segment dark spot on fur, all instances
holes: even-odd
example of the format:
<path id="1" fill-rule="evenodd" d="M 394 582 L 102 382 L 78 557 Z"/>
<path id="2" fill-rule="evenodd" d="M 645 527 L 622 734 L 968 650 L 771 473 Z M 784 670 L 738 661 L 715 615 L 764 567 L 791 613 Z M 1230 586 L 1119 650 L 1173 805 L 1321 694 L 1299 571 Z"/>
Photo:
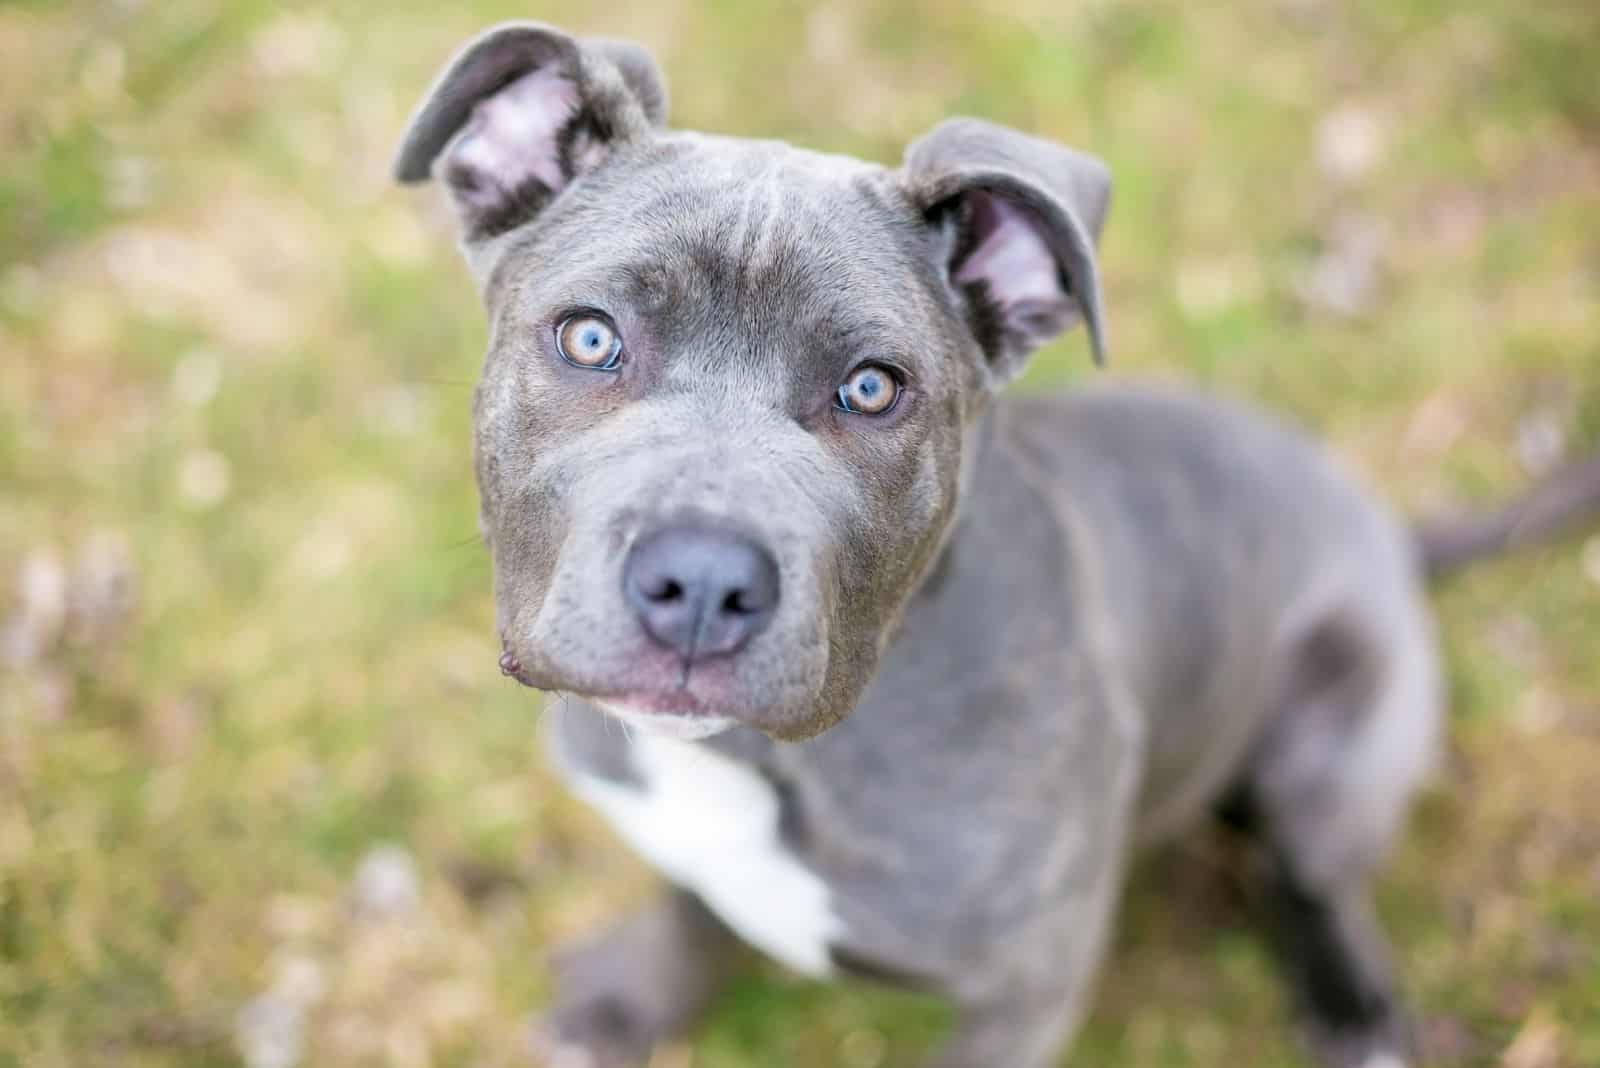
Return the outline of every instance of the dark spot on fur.
<path id="1" fill-rule="evenodd" d="M 1362 669 L 1364 662 L 1363 650 L 1351 630 L 1333 621 L 1316 628 L 1308 637 L 1302 647 L 1300 664 L 1301 678 L 1312 692 L 1321 692 L 1338 686 Z"/>
<path id="2" fill-rule="evenodd" d="M 780 840 L 792 850 L 798 852 L 803 851 L 810 839 L 809 829 L 793 783 L 769 768 L 762 768 L 761 773 L 775 792 L 779 805 L 779 816 L 778 827 Z"/>
<path id="3" fill-rule="evenodd" d="M 1255 834 L 1261 827 L 1259 803 L 1252 788 L 1247 784 L 1240 783 L 1226 791 L 1214 806 L 1214 814 L 1223 825 L 1234 831 L 1244 834 Z"/>
<path id="4" fill-rule="evenodd" d="M 1341 611 L 1319 623 L 1301 641 L 1293 666 L 1292 691 L 1300 702 L 1314 701 L 1353 715 L 1368 706 L 1367 698 L 1376 692 L 1380 682 L 1379 667 L 1383 661 L 1381 654 L 1369 645 L 1368 631 L 1357 621 Z"/>
<path id="5" fill-rule="evenodd" d="M 639 1027 L 639 1023 L 629 1005 L 619 996 L 604 996 L 597 999 L 591 1008 L 591 1021 L 597 1033 L 615 1041 L 626 1042 L 636 1037 Z"/>
<path id="6" fill-rule="evenodd" d="M 912 990 L 934 990 L 937 984 L 931 977 L 865 957 L 846 947 L 834 945 L 829 947 L 829 957 L 834 967 L 840 972 L 852 977 L 896 988 Z"/>
<path id="7" fill-rule="evenodd" d="M 1304 890 L 1285 865 L 1280 863 L 1272 885 L 1273 918 L 1279 955 L 1314 1026 L 1334 1034 L 1375 1032 L 1388 1028 L 1398 1012 L 1381 971 L 1362 958 L 1357 934 L 1346 929 L 1349 919 L 1327 897 Z"/>

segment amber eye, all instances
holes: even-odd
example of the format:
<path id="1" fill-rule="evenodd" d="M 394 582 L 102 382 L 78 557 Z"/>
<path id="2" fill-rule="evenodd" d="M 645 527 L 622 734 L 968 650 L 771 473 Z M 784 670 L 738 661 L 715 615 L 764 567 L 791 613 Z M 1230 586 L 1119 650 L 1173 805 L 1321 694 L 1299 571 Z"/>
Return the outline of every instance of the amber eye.
<path id="1" fill-rule="evenodd" d="M 614 325 L 608 318 L 596 313 L 588 312 L 570 316 L 561 322 L 555 331 L 558 350 L 563 359 L 576 366 L 588 369 L 611 371 L 620 366 L 622 355 L 622 340 Z"/>
<path id="2" fill-rule="evenodd" d="M 837 406 L 847 412 L 868 415 L 881 415 L 891 410 L 899 399 L 901 385 L 894 373 L 884 366 L 873 364 L 865 364 L 853 371 L 837 391 Z"/>

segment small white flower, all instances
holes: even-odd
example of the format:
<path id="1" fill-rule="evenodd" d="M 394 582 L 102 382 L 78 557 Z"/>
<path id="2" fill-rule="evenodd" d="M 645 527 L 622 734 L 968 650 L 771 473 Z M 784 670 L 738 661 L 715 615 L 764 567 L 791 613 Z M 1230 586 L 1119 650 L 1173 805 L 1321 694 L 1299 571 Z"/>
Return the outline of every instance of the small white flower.
<path id="1" fill-rule="evenodd" d="M 357 912 L 372 917 L 386 917 L 412 912 L 420 905 L 420 882 L 414 860 L 405 848 L 395 845 L 385 845 L 374 848 L 362 860 L 356 872 L 352 888 L 353 901 Z"/>
<path id="2" fill-rule="evenodd" d="M 214 450 L 198 450 L 185 456 L 178 466 L 178 492 L 183 503 L 196 510 L 205 510 L 214 507 L 225 499 L 231 487 L 231 469 L 227 457 Z"/>
<path id="3" fill-rule="evenodd" d="M 235 1019 L 235 1042 L 247 1068 L 293 1068 L 300 1063 L 304 1052 L 304 1013 L 300 1003 L 272 991 L 247 1002 Z"/>

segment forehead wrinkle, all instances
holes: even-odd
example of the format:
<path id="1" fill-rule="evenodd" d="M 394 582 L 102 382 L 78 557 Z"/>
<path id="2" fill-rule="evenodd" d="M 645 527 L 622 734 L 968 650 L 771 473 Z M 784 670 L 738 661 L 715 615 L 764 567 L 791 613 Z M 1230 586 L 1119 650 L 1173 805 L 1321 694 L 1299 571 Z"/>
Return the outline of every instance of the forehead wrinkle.
<path id="1" fill-rule="evenodd" d="M 775 207 L 776 183 L 772 180 L 775 167 L 767 161 L 761 161 L 744 185 L 737 212 L 733 214 L 733 229 L 730 244 L 739 248 L 736 264 L 736 277 L 741 284 L 752 278 L 767 264 L 775 238 L 775 220 L 782 219 Z"/>
<path id="2" fill-rule="evenodd" d="M 864 358 L 879 357 L 914 366 L 916 353 L 907 351 L 913 331 L 906 318 L 912 309 L 882 279 L 897 277 L 891 234 L 875 232 L 882 217 L 837 202 L 858 192 L 831 182 L 827 188 L 783 183 L 779 174 L 771 181 L 754 183 L 727 201 L 706 206 L 720 217 L 711 233 L 737 235 L 738 259 L 727 267 L 728 289 L 708 292 L 703 296 L 718 305 L 718 326 L 729 333 L 730 349 L 706 348 L 701 366 L 725 375 L 733 364 L 765 383 L 765 390 L 779 389 L 783 404 L 805 406 L 830 391 L 849 370 Z"/>
<path id="3" fill-rule="evenodd" d="M 913 220 L 901 219 L 872 174 L 829 171 L 807 155 L 757 148 L 713 159 L 690 153 L 617 179 L 585 216 L 605 232 L 612 262 L 608 273 L 656 325 L 664 350 L 663 387 L 715 391 L 734 403 L 804 407 L 816 402 L 856 363 L 867 357 L 892 358 L 917 372 L 917 310 L 925 298 L 905 276 L 910 272 L 904 232 Z"/>

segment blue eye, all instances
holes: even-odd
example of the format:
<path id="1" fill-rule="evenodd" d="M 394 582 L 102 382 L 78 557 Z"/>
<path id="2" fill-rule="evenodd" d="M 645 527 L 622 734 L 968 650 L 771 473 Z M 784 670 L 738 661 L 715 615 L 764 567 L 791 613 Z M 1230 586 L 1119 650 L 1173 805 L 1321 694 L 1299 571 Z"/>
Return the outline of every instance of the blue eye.
<path id="1" fill-rule="evenodd" d="M 597 313 L 583 313 L 567 317 L 556 329 L 557 348 L 563 359 L 576 366 L 595 370 L 614 371 L 620 365 L 622 354 L 622 338 L 610 319 Z"/>
<path id="2" fill-rule="evenodd" d="M 902 387 L 896 375 L 886 367 L 876 364 L 865 364 L 856 369 L 838 389 L 836 405 L 846 412 L 868 415 L 882 415 L 891 410 L 898 401 Z"/>

